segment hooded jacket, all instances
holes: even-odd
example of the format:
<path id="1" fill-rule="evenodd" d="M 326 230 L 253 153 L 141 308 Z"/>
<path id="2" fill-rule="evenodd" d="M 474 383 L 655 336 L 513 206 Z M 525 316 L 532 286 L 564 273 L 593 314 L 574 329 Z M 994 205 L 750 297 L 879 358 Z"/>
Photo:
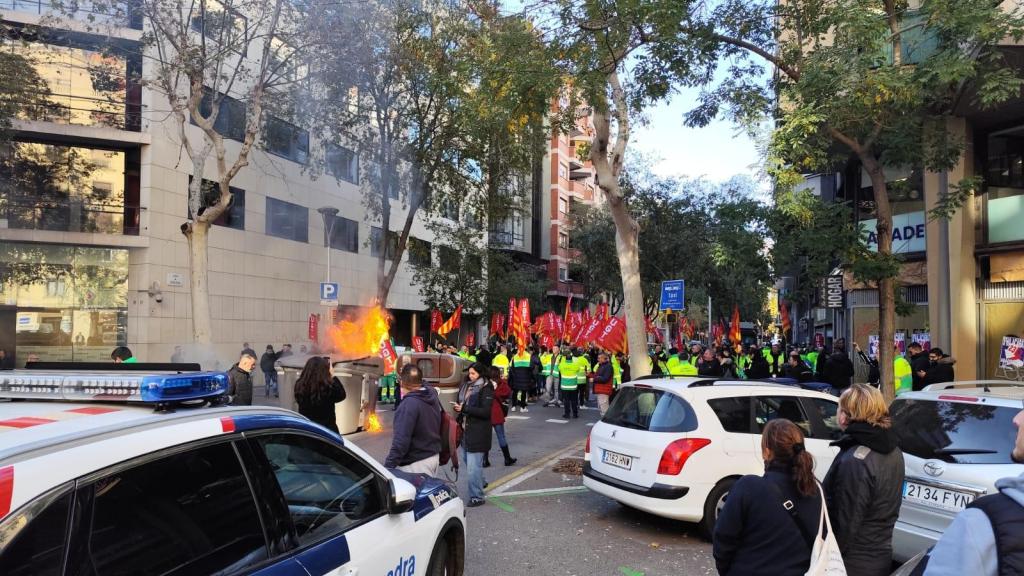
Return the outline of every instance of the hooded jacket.
<path id="1" fill-rule="evenodd" d="M 924 386 L 924 378 L 918 375 L 918 372 L 923 371 L 927 372 L 927 371 L 930 366 L 928 352 L 924 351 L 917 354 L 911 355 L 909 359 L 911 366 L 913 378 L 913 391 L 920 391 Z"/>
<path id="2" fill-rule="evenodd" d="M 393 438 L 391 447 L 384 464 L 388 469 L 407 465 L 441 453 L 441 432 L 442 409 L 437 392 L 428 385 L 405 394 L 395 413 L 393 425 Z"/>
<path id="3" fill-rule="evenodd" d="M 923 386 L 940 383 L 950 382 L 954 381 L 954 367 L 956 360 L 949 356 L 945 356 L 933 364 L 926 370 L 926 374 L 923 379 Z"/>
<path id="4" fill-rule="evenodd" d="M 851 422 L 840 439 L 830 444 L 841 448 L 823 482 L 831 521 L 849 576 L 884 576 L 890 574 L 893 530 L 902 502 L 902 487 L 904 479 L 904 459 L 892 429 L 869 425 L 865 422 Z"/>
<path id="5" fill-rule="evenodd" d="M 981 509 L 970 507 L 959 513 L 929 554 L 927 567 L 924 572 L 924 576 L 995 576 L 999 570 L 999 556 L 992 522 Z M 1000 494 L 1019 506 L 1024 508 L 1024 475 L 1016 477 L 1004 478 L 996 481 L 995 485 Z M 992 495 L 978 500 L 996 497 Z"/>
<path id="6" fill-rule="evenodd" d="M 494 400 L 494 387 L 489 380 L 485 380 L 481 378 L 474 382 L 464 384 L 460 390 L 459 397 L 462 404 L 462 424 L 464 428 L 463 445 L 467 452 L 488 452 L 491 447 L 493 433 L 492 432 L 491 416 Z"/>
<path id="7" fill-rule="evenodd" d="M 229 405 L 252 405 L 252 388 L 253 386 L 251 373 L 242 370 L 236 362 L 227 372 L 229 384 L 228 395 L 230 399 Z"/>

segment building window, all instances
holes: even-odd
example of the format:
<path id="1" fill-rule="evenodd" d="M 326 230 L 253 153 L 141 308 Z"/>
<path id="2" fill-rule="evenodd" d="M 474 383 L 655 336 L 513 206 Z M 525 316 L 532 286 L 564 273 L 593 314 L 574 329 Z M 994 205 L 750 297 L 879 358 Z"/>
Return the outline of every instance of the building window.
<path id="1" fill-rule="evenodd" d="M 460 256 L 458 251 L 449 246 L 442 245 L 438 247 L 439 265 L 441 269 L 451 273 L 456 273 L 459 271 L 460 263 Z"/>
<path id="2" fill-rule="evenodd" d="M 13 142 L 0 148 L 0 228 L 9 228 L 116 234 L 138 233 L 134 223 L 138 213 L 138 196 L 127 202 L 129 152 L 36 143 Z M 136 158 L 132 163 L 137 178 Z"/>
<path id="3" fill-rule="evenodd" d="M 563 197 L 559 197 L 558 202 L 558 206 L 559 214 L 564 216 L 569 214 L 569 200 Z"/>
<path id="4" fill-rule="evenodd" d="M 559 248 L 564 249 L 569 249 L 569 236 L 564 233 L 559 233 L 558 238 L 558 244 Z"/>
<path id="5" fill-rule="evenodd" d="M 897 254 L 922 253 L 926 250 L 926 216 L 923 196 L 922 171 L 918 169 L 908 169 L 890 168 L 886 172 L 888 193 L 893 215 L 892 240 L 892 251 Z M 861 168 L 861 186 L 858 205 L 860 223 L 861 227 L 867 234 L 867 248 L 872 251 L 877 251 L 878 247 L 876 231 L 875 205 L 869 175 Z"/>
<path id="6" fill-rule="evenodd" d="M 558 267 L 558 277 L 559 281 L 564 282 L 569 282 L 568 271 L 566 267 Z"/>
<path id="7" fill-rule="evenodd" d="M 245 137 L 247 118 L 247 111 L 244 103 L 227 95 L 219 94 L 215 97 L 212 91 L 206 90 L 199 106 L 200 114 L 204 117 L 208 117 L 212 114 L 214 102 L 218 103 L 219 111 L 214 124 L 214 130 L 224 137 L 242 142 Z"/>
<path id="8" fill-rule="evenodd" d="M 383 242 L 383 230 L 379 227 L 372 226 L 370 232 L 370 247 L 371 257 L 379 258 L 381 253 Z M 387 236 L 387 242 L 385 248 L 386 251 L 385 260 L 393 260 L 398 244 L 398 234 L 393 231 L 388 231 Z"/>
<path id="9" fill-rule="evenodd" d="M 133 3 L 129 2 L 111 1 L 100 2 L 88 1 L 82 1 L 75 4 L 74 17 L 79 20 L 88 22 L 92 24 L 107 24 L 138 29 L 142 28 L 138 10 L 133 8 Z M 53 3 L 49 0 L 0 0 L 0 9 L 35 14 L 43 14 L 50 15 L 55 13 Z"/>
<path id="10" fill-rule="evenodd" d="M 569 171 L 567 165 L 563 164 L 564 163 L 559 163 L 558 173 L 560 179 L 568 180 L 569 176 Z"/>
<path id="11" fill-rule="evenodd" d="M 987 138 L 985 160 L 986 207 L 985 214 L 987 242 L 993 244 L 1024 241 L 1024 228 L 1021 224 L 1024 219 L 1024 126 Z"/>
<path id="12" fill-rule="evenodd" d="M 245 230 L 245 191 L 235 187 L 228 187 L 233 197 L 227 209 L 215 220 L 212 224 L 239 230 Z M 219 185 L 214 181 L 203 179 L 201 184 L 203 192 L 202 206 L 206 208 L 214 205 L 218 202 L 220 195 Z M 189 209 L 188 218 L 193 219 Z M 192 176 L 188 178 L 191 185 Z"/>
<path id="13" fill-rule="evenodd" d="M 266 150 L 271 153 L 301 164 L 307 163 L 309 152 L 309 132 L 290 123 L 272 116 L 267 116 L 264 124 L 263 143 Z"/>
<path id="14" fill-rule="evenodd" d="M 346 218 L 335 216 L 333 227 L 331 231 L 331 235 L 330 244 L 332 248 L 353 253 L 358 253 L 358 222 Z"/>
<path id="15" fill-rule="evenodd" d="M 459 205 L 457 201 L 449 198 L 444 200 L 441 205 L 441 216 L 447 219 L 457 222 L 459 219 Z"/>
<path id="16" fill-rule="evenodd" d="M 408 243 L 409 263 L 414 266 L 427 267 L 431 266 L 431 251 L 432 247 L 430 242 L 424 241 L 416 238 L 410 237 Z"/>
<path id="17" fill-rule="evenodd" d="M 216 0 L 206 0 L 195 7 L 199 14 L 193 15 L 190 25 L 193 30 L 218 43 L 222 46 L 242 51 L 243 57 L 246 48 L 247 32 L 247 19 L 240 13 L 225 6 Z"/>
<path id="18" fill-rule="evenodd" d="M 302 242 L 308 242 L 308 220 L 309 210 L 305 207 L 272 198 L 266 197 L 266 235 Z"/>
<path id="19" fill-rule="evenodd" d="M 359 184 L 359 158 L 356 152 L 346 147 L 328 143 L 326 146 L 326 164 L 328 172 L 337 178 L 355 184 Z"/>
<path id="20" fill-rule="evenodd" d="M 141 95 L 138 78 L 141 71 L 140 56 L 129 57 L 121 50 L 110 46 L 102 47 L 79 41 L 55 40 L 51 43 L 35 42 L 31 36 L 19 37 L 17 31 L 12 31 L 7 35 L 0 34 L 0 42 L 3 50 L 21 56 L 33 66 L 45 85 L 43 94 L 34 94 L 44 102 L 38 106 L 28 106 L 22 112 L 22 118 L 71 125 L 96 126 L 138 131 L 141 106 Z"/>

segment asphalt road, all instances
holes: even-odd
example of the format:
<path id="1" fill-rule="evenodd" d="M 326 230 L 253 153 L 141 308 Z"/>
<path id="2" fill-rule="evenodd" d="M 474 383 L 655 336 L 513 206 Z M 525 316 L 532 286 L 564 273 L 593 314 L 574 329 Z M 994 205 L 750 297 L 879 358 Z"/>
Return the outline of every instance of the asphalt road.
<path id="1" fill-rule="evenodd" d="M 581 459 L 589 424 L 598 420 L 597 410 L 583 410 L 580 419 L 564 423 L 547 421 L 561 419 L 561 409 L 534 407 L 527 414 L 515 413 L 505 426 L 512 453 L 518 460 L 515 466 L 505 467 L 495 439 L 491 457 L 492 467 L 486 470 L 488 503 L 467 511 L 466 576 L 572 575 L 677 576 L 715 574 L 710 544 L 699 536 L 695 525 L 664 519 L 631 509 L 584 489 L 580 475 L 552 471 L 560 464 L 573 468 L 566 459 Z M 382 461 L 390 445 L 391 407 L 382 407 L 379 414 L 385 430 L 377 433 L 358 433 L 344 437 Z M 467 494 L 466 473 L 461 474 L 456 484 L 460 494 Z"/>

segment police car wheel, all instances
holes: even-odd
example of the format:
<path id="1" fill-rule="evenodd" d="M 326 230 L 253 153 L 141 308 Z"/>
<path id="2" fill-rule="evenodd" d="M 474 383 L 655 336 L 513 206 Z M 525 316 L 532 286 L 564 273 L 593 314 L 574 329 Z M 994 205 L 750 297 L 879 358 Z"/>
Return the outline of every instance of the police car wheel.
<path id="1" fill-rule="evenodd" d="M 428 565 L 427 576 L 452 576 L 455 571 L 450 569 L 452 562 L 450 561 L 451 545 L 449 541 L 446 537 L 442 536 L 436 542 L 432 552 L 429 567 Z"/>

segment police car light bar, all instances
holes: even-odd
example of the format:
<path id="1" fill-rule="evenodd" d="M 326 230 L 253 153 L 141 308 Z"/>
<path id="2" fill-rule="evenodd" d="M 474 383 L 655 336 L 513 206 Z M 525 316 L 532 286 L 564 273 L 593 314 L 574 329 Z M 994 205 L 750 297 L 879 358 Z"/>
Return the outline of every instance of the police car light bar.
<path id="1" fill-rule="evenodd" d="M 162 375 L 150 375 L 129 373 L 112 375 L 81 373 L 73 374 L 12 371 L 0 373 L 0 398 L 17 399 L 38 399 L 80 401 L 99 401 L 161 403 L 211 399 L 227 394 L 229 380 L 224 372 L 203 372 Z"/>

